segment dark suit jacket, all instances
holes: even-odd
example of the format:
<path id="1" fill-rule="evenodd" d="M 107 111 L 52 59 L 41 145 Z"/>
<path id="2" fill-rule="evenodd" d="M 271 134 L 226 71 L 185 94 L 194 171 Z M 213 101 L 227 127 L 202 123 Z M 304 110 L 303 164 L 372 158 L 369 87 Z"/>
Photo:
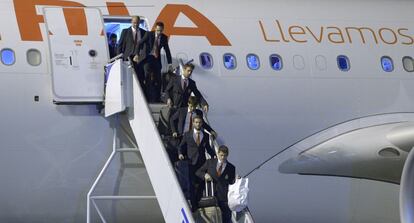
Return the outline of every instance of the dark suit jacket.
<path id="1" fill-rule="evenodd" d="M 147 55 L 149 55 L 152 51 L 154 46 L 155 36 L 155 32 L 153 31 L 150 32 L 146 32 L 146 33 L 140 42 L 141 43 L 140 45 L 143 49 L 145 45 L 146 56 Z M 168 38 L 165 34 L 161 34 L 159 42 L 158 53 L 159 56 L 160 54 L 161 48 L 165 48 L 164 49 L 166 53 L 168 64 L 170 64 L 172 63 L 172 59 L 170 49 L 168 43 Z M 161 64 L 161 57 L 158 57 L 157 61 Z"/>
<path id="2" fill-rule="evenodd" d="M 187 106 L 189 97 L 190 97 L 191 93 L 195 93 L 194 94 L 200 102 L 202 106 L 207 105 L 207 103 L 197 88 L 195 81 L 189 78 L 188 80 L 188 84 L 187 88 L 183 90 L 182 87 L 181 80 L 181 76 L 177 75 L 170 79 L 169 83 L 165 89 L 168 99 L 169 97 L 172 101 L 174 106 L 179 108 Z"/>
<path id="3" fill-rule="evenodd" d="M 132 56 L 138 55 L 143 59 L 145 55 L 145 51 L 140 46 L 140 41 L 136 41 L 134 45 L 134 40 L 132 28 L 130 27 L 131 28 L 123 29 L 122 31 L 118 46 L 118 53 L 124 53 L 123 57 L 125 61 L 128 57 L 134 57 Z M 142 40 L 146 32 L 146 31 L 140 28 L 139 29 L 139 34 Z"/>
<path id="4" fill-rule="evenodd" d="M 183 108 L 179 108 L 170 118 L 170 126 L 173 133 L 176 132 L 180 135 L 184 134 L 183 133 L 186 118 L 188 114 L 188 107 L 181 107 Z M 207 130 L 210 134 L 213 130 L 214 131 L 206 122 L 203 122 L 203 124 L 202 128 Z M 203 113 L 201 110 L 197 109 L 196 108 L 193 112 L 193 115 L 197 115 L 203 118 Z"/>
<path id="5" fill-rule="evenodd" d="M 201 167 L 196 171 L 196 175 L 203 180 L 204 180 L 205 173 L 207 173 L 212 177 L 215 187 L 216 196 L 219 201 L 227 201 L 227 197 L 229 184 L 233 184 L 235 181 L 235 166 L 233 165 L 228 161 L 224 170 L 220 176 L 217 175 L 217 171 L 216 169 L 218 160 L 216 159 L 210 159 L 212 160 L 207 160 L 202 167 Z"/>
<path id="6" fill-rule="evenodd" d="M 111 44 L 108 45 L 109 49 L 110 58 L 112 58 L 116 56 L 117 56 L 117 52 L 118 50 L 117 48 L 118 44 L 113 45 Z"/>
<path id="7" fill-rule="evenodd" d="M 185 133 L 184 132 L 183 138 L 180 144 L 178 152 L 188 158 L 191 165 L 196 166 L 201 166 L 205 161 L 206 160 L 205 155 L 205 150 L 209 153 L 211 157 L 215 157 L 215 151 L 210 147 L 209 140 L 209 135 L 204 133 L 203 134 L 203 138 L 201 141 L 199 146 L 198 147 L 193 137 L 193 134 L 194 130 L 191 130 Z"/>

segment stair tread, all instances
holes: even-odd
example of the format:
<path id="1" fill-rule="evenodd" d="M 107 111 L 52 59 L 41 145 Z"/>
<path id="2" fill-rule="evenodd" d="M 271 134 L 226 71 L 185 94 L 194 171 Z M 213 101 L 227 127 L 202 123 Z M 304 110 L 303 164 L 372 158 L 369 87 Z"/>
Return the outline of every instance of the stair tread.
<path id="1" fill-rule="evenodd" d="M 162 108 L 166 106 L 167 106 L 167 104 L 161 103 L 152 103 L 148 104 L 148 106 L 151 111 L 152 112 L 159 113 L 161 109 Z"/>

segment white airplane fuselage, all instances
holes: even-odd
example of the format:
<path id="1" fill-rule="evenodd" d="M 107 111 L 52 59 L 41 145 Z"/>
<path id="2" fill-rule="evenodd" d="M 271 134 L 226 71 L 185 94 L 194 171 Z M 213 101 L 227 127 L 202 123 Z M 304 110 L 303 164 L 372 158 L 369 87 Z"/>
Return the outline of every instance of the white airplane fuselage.
<path id="1" fill-rule="evenodd" d="M 192 77 L 210 105 L 208 117 L 220 140 L 230 147 L 229 159 L 236 167 L 237 174 L 243 176 L 286 147 L 321 130 L 356 118 L 387 113 L 405 113 L 414 111 L 414 73 L 405 71 L 402 61 L 403 56 L 413 57 L 414 31 L 412 10 L 414 3 L 406 1 L 358 1 L 352 2 L 330 1 L 244 1 L 233 2 L 209 1 L 171 3 L 158 1 L 135 1 L 123 0 L 124 5 L 130 15 L 140 15 L 147 19 L 151 27 L 160 15 L 169 15 L 171 27 L 199 27 L 201 31 L 220 31 L 221 34 L 205 32 L 166 29 L 173 58 L 194 59 L 196 67 Z M 16 61 L 11 67 L 0 63 L 0 102 L 2 106 L 0 120 L 0 222 L 83 222 L 85 218 L 86 193 L 112 149 L 112 129 L 108 120 L 98 113 L 95 105 L 54 105 L 51 84 L 52 66 L 46 29 L 43 22 L 37 22 L 41 35 L 41 41 L 35 34 L 36 26 L 29 32 L 22 29 L 22 22 L 33 23 L 28 13 L 32 3 L 36 5 L 37 14 L 41 15 L 41 6 L 61 6 L 62 1 L 46 1 L 0 0 L 0 49 L 13 49 Z M 256 222 L 339 222 L 399 222 L 398 203 L 399 186 L 391 183 L 343 177 L 281 174 L 278 169 L 282 162 L 300 152 L 293 147 L 277 156 L 249 176 L 250 184 L 249 205 Z M 77 0 L 81 5 L 100 8 L 104 16 L 110 16 L 105 0 Z M 28 49 L 38 49 L 42 55 L 42 62 L 38 67 L 27 64 L 26 53 Z M 227 70 L 222 63 L 225 52 L 236 56 L 238 66 L 233 70 Z M 245 56 L 250 52 L 260 57 L 260 68 L 255 70 L 248 69 Z M 205 69 L 200 66 L 199 54 L 209 52 L 213 58 L 213 68 Z M 271 54 L 281 55 L 284 67 L 278 71 L 272 69 L 268 61 Z M 337 55 L 346 55 L 351 63 L 349 71 L 338 70 Z M 380 60 L 384 55 L 393 59 L 395 69 L 391 72 L 383 71 Z M 181 13 L 175 18 L 172 10 L 167 7 L 176 7 Z M 205 24 L 205 20 L 211 21 L 216 30 Z M 200 21 L 195 12 L 204 16 Z M 40 101 L 33 100 L 36 95 Z"/>

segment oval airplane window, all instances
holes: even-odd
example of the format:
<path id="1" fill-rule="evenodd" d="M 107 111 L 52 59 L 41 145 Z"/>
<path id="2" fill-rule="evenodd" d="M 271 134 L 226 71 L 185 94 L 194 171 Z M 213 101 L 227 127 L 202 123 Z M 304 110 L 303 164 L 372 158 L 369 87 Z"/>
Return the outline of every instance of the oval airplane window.
<path id="1" fill-rule="evenodd" d="M 408 72 L 413 72 L 414 70 L 414 61 L 412 57 L 406 56 L 402 59 L 404 69 Z"/>
<path id="2" fill-rule="evenodd" d="M 231 70 L 236 68 L 237 64 L 236 63 L 236 58 L 233 54 L 229 53 L 227 53 L 223 55 L 223 59 L 224 65 L 226 68 L 227 69 Z"/>
<path id="3" fill-rule="evenodd" d="M 294 67 L 298 70 L 303 70 L 305 68 L 305 64 L 304 59 L 301 55 L 295 55 L 293 58 L 293 63 Z"/>
<path id="4" fill-rule="evenodd" d="M 27 61 L 30 65 L 35 66 L 37 66 L 41 64 L 41 54 L 39 50 L 35 49 L 31 49 L 27 51 Z"/>
<path id="5" fill-rule="evenodd" d="M 327 68 L 327 63 L 326 58 L 322 55 L 317 55 L 315 58 L 315 62 L 317 69 L 321 71 L 325 71 Z"/>
<path id="6" fill-rule="evenodd" d="M 393 61 L 390 57 L 386 56 L 383 56 L 381 59 L 381 63 L 382 69 L 386 72 L 392 72 L 394 69 Z"/>
<path id="7" fill-rule="evenodd" d="M 281 56 L 276 54 L 272 54 L 272 56 L 271 54 L 269 58 L 270 60 L 270 64 L 273 70 L 277 70 L 278 71 L 282 69 L 283 65 Z"/>
<path id="8" fill-rule="evenodd" d="M 8 49 L 3 49 L 1 52 L 1 60 L 4 65 L 8 65 L 9 66 L 14 64 L 15 62 L 15 55 L 13 50 L 6 48 Z"/>
<path id="9" fill-rule="evenodd" d="M 337 57 L 337 62 L 338 68 L 342 71 L 348 71 L 350 68 L 350 63 L 348 57 L 344 55 L 341 55 Z"/>
<path id="10" fill-rule="evenodd" d="M 248 54 L 246 57 L 247 64 L 249 68 L 249 69 L 254 70 L 255 70 L 259 69 L 260 65 L 260 61 L 258 56 L 254 54 Z"/>
<path id="11" fill-rule="evenodd" d="M 201 66 L 205 69 L 211 69 L 213 66 L 213 59 L 211 55 L 212 54 L 206 53 L 201 53 L 200 56 L 200 62 Z"/>

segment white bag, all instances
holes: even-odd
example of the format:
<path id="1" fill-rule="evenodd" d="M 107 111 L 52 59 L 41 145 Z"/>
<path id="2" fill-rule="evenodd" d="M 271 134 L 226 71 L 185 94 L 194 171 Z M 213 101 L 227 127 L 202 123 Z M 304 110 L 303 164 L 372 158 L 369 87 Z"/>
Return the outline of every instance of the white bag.
<path id="1" fill-rule="evenodd" d="M 230 209 L 230 210 L 234 211 L 239 212 L 246 208 L 248 204 L 248 190 L 249 192 L 248 183 L 248 178 L 239 178 L 241 179 L 236 179 L 235 183 L 231 185 L 229 185 L 228 198 L 228 205 Z"/>

